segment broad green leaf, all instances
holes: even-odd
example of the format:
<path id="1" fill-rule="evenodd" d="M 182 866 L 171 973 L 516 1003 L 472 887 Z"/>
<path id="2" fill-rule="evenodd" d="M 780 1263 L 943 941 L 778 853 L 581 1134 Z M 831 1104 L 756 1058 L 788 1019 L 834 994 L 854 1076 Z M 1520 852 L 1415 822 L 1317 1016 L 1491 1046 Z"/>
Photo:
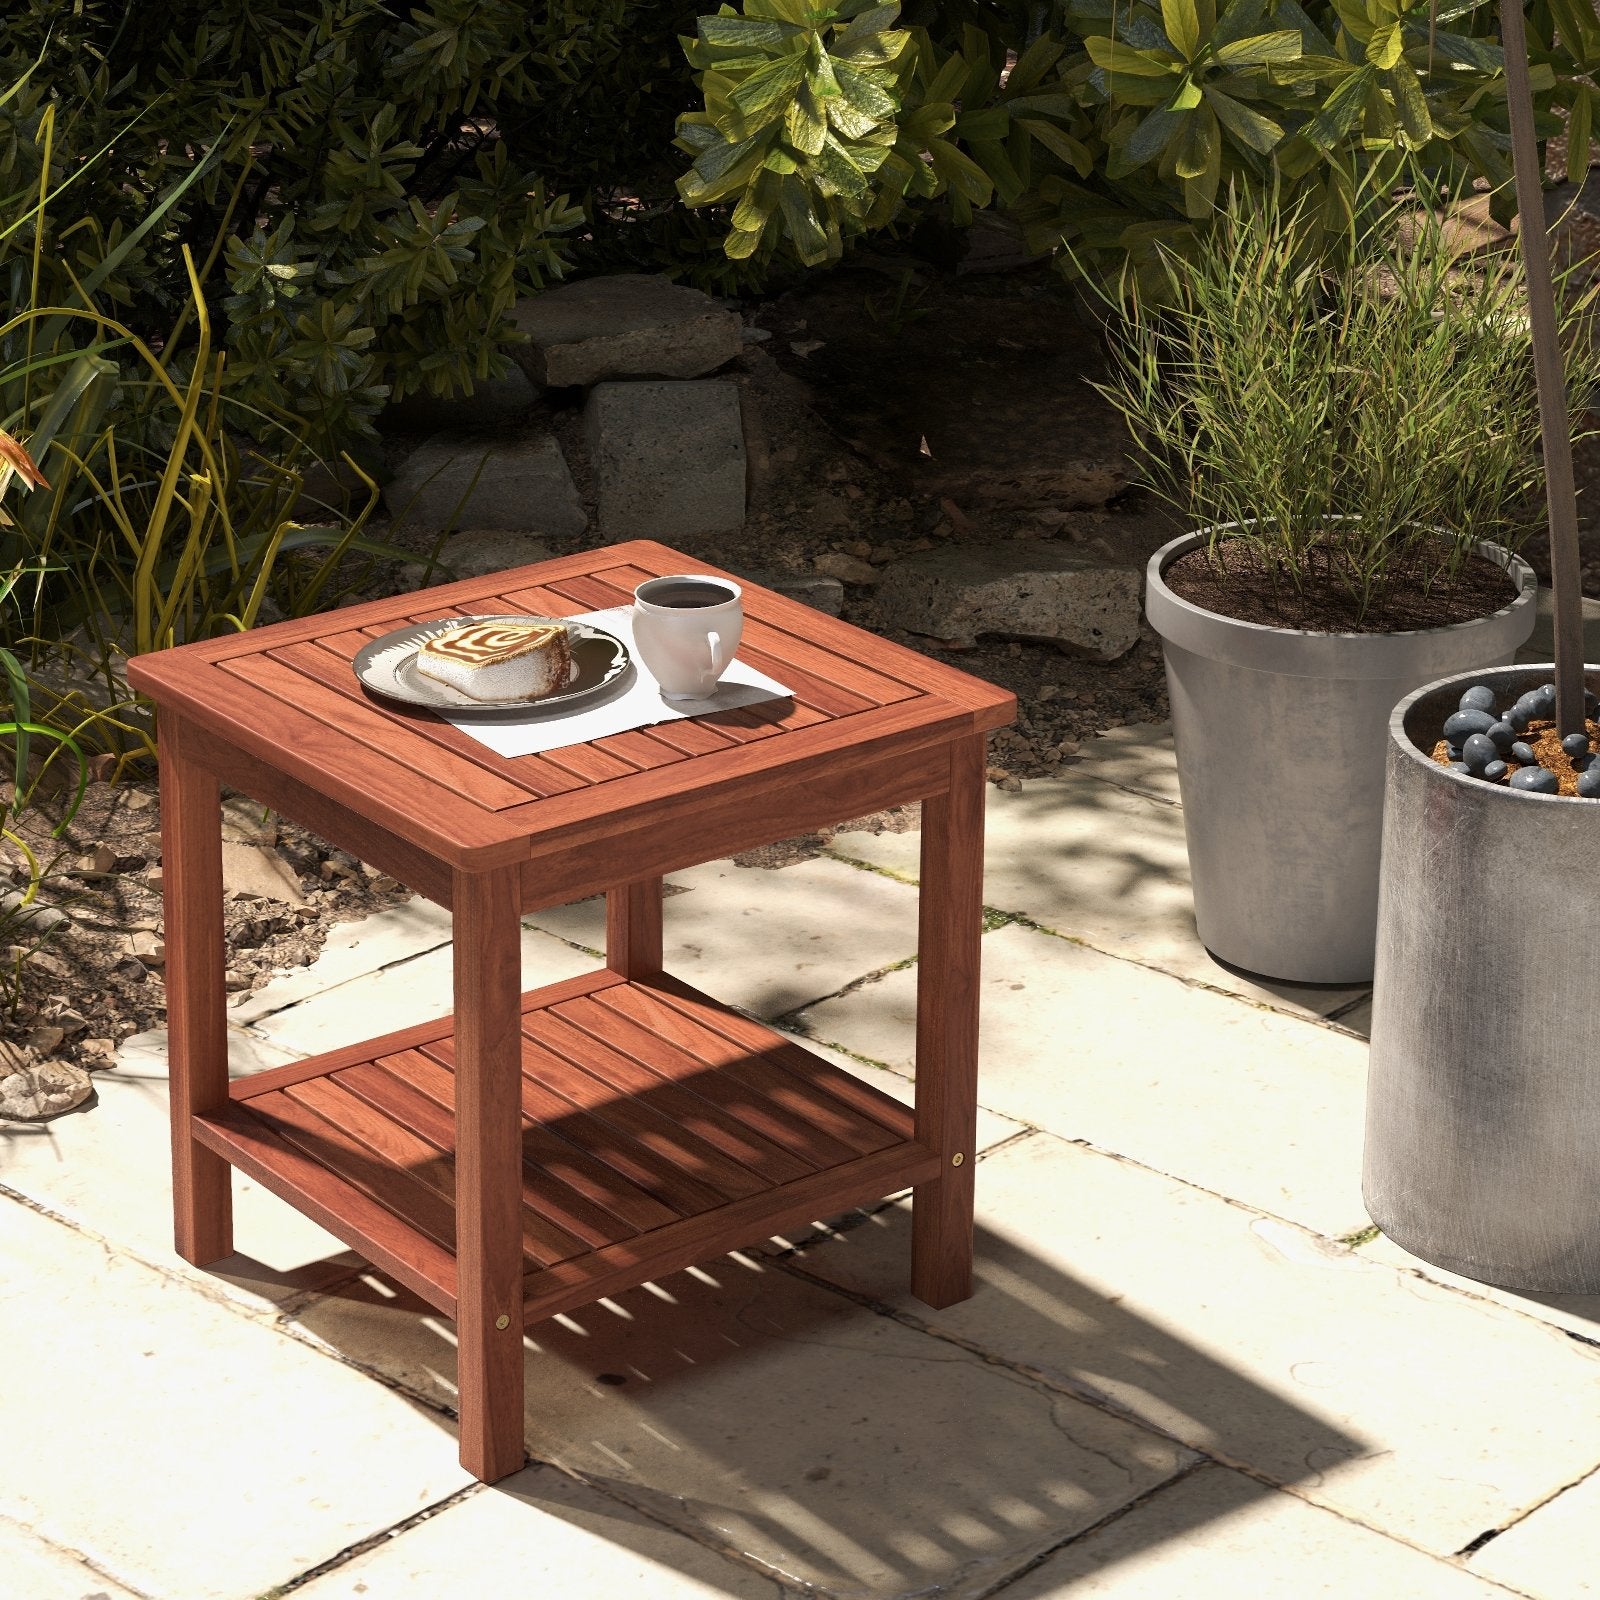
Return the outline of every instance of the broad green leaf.
<path id="1" fill-rule="evenodd" d="M 929 147 L 928 154 L 933 170 L 952 193 L 976 205 L 985 206 L 989 204 L 993 190 L 992 181 L 974 161 L 947 140 L 935 140 Z"/>
<path id="2" fill-rule="evenodd" d="M 1443 31 L 1435 35 L 1434 44 L 1436 55 L 1449 62 L 1472 67 L 1482 72 L 1499 74 L 1503 69 L 1503 52 L 1500 46 L 1489 40 Z M 1426 26 L 1413 29 L 1413 36 L 1426 43 Z"/>
<path id="3" fill-rule="evenodd" d="M 792 176 L 781 180 L 780 202 L 783 219 L 790 239 L 803 262 L 808 265 L 816 265 L 829 258 L 827 231 L 817 214 L 814 199 L 808 187 L 800 177 Z"/>
<path id="4" fill-rule="evenodd" d="M 986 140 L 990 141 L 1003 140 L 1009 130 L 1010 118 L 1006 107 L 988 107 L 971 111 L 964 111 L 958 116 L 954 126 L 957 136 L 965 141 Z"/>
<path id="5" fill-rule="evenodd" d="M 709 204 L 728 198 L 741 191 L 759 166 L 771 142 L 768 136 L 757 136 L 743 141 L 730 141 L 704 152 L 695 162 L 691 170 L 678 180 L 677 187 L 686 204 L 693 207 Z"/>
<path id="6" fill-rule="evenodd" d="M 1262 30 L 1260 25 L 1266 16 L 1266 0 L 1234 0 L 1225 9 L 1207 40 L 1213 50 L 1254 35 Z"/>
<path id="7" fill-rule="evenodd" d="M 1330 151 L 1341 142 L 1361 115 L 1365 105 L 1367 91 L 1372 79 L 1370 66 L 1364 66 L 1351 74 L 1335 88 L 1303 131 L 1307 139 L 1319 150 Z"/>
<path id="8" fill-rule="evenodd" d="M 1365 57 L 1368 62 L 1383 71 L 1390 71 L 1399 60 L 1403 50 L 1402 28 L 1398 22 L 1392 22 L 1376 29 L 1367 43 Z"/>
<path id="9" fill-rule="evenodd" d="M 839 37 L 840 43 L 849 43 L 892 29 L 899 19 L 900 7 L 897 2 L 875 6 L 858 14 L 849 24 Z"/>
<path id="10" fill-rule="evenodd" d="M 847 41 L 842 38 L 834 43 L 832 54 L 837 58 L 845 58 L 859 66 L 887 66 L 897 61 L 913 39 L 911 33 L 905 29 L 873 33 L 855 40 Z"/>
<path id="11" fill-rule="evenodd" d="M 707 45 L 739 48 L 747 50 L 781 49 L 791 40 L 802 36 L 805 30 L 791 23 L 724 16 L 702 17 L 696 23 L 699 39 Z"/>
<path id="12" fill-rule="evenodd" d="M 1086 146 L 1049 123 L 1037 118 L 1021 117 L 1016 119 L 1017 124 L 1061 161 L 1075 170 L 1080 177 L 1088 178 L 1093 170 L 1093 157 Z"/>
<path id="13" fill-rule="evenodd" d="M 844 62 L 833 63 L 836 78 L 843 97 L 853 109 L 865 116 L 881 121 L 893 117 L 898 109 L 897 101 L 869 74 Z"/>
<path id="14" fill-rule="evenodd" d="M 1214 52 L 1214 57 L 1220 64 L 1231 67 L 1242 67 L 1295 61 L 1303 54 L 1303 40 L 1298 32 L 1289 29 L 1257 35 L 1225 45 Z"/>
<path id="15" fill-rule="evenodd" d="M 1152 77 L 1168 76 L 1181 70 L 1182 63 L 1170 56 L 1159 56 L 1152 52 L 1133 49 L 1117 41 L 1099 37 L 1092 37 L 1085 40 L 1087 52 L 1096 65 L 1108 70 L 1133 76 Z"/>
<path id="16" fill-rule="evenodd" d="M 957 120 L 954 106 L 946 102 L 928 102 L 919 107 L 903 120 L 900 125 L 904 136 L 922 146 L 951 129 Z"/>
<path id="17" fill-rule="evenodd" d="M 1192 110 L 1201 104 L 1202 94 L 1200 87 L 1191 78 L 1185 77 L 1168 103 L 1170 109 L 1181 112 Z"/>
<path id="18" fill-rule="evenodd" d="M 1402 62 L 1384 77 L 1392 95 L 1398 120 L 1412 146 L 1420 147 L 1433 137 L 1434 130 L 1425 95 L 1418 77 L 1408 63 Z"/>
<path id="19" fill-rule="evenodd" d="M 1223 128 L 1244 146 L 1262 154 L 1270 153 L 1285 136 L 1281 125 L 1211 85 L 1206 85 L 1205 96 Z"/>
<path id="20" fill-rule="evenodd" d="M 1570 183 L 1582 183 L 1588 169 L 1593 104 L 1591 91 L 1582 85 L 1578 85 L 1569 116 L 1567 127 L 1568 148 L 1567 155 L 1567 178 Z"/>
<path id="21" fill-rule="evenodd" d="M 827 124 L 824 109 L 812 92 L 809 83 L 803 83 L 798 92 L 785 111 L 785 136 L 794 150 L 813 157 L 821 151 L 827 134 Z"/>
<path id="22" fill-rule="evenodd" d="M 1122 147 L 1123 158 L 1130 167 L 1138 166 L 1159 156 L 1186 121 L 1184 114 L 1158 108 L 1147 115 Z"/>
<path id="23" fill-rule="evenodd" d="M 803 57 L 796 56 L 778 60 L 754 73 L 737 85 L 729 95 L 730 104 L 744 122 L 758 127 L 778 115 L 805 77 L 806 64 Z"/>
<path id="24" fill-rule="evenodd" d="M 1193 0 L 1161 0 L 1161 14 L 1166 34 L 1179 55 L 1186 61 L 1193 58 L 1200 45 L 1200 20 Z"/>
<path id="25" fill-rule="evenodd" d="M 1026 94 L 1037 86 L 1065 51 L 1065 43 L 1045 33 L 1033 41 L 1017 60 L 1007 80 L 1008 89 L 1017 94 Z"/>
<path id="26" fill-rule="evenodd" d="M 1082 108 L 1081 101 L 1073 95 L 1064 93 L 1043 93 L 1013 97 L 1008 96 L 1004 102 L 1005 108 L 1013 114 L 1028 113 L 1072 119 L 1078 115 Z"/>

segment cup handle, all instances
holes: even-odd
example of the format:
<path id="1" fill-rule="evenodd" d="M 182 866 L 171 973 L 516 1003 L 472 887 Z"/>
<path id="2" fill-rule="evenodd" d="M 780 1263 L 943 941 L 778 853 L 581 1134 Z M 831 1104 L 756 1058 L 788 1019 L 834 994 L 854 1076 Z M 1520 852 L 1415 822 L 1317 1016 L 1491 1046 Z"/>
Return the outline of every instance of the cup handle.
<path id="1" fill-rule="evenodd" d="M 721 636 L 717 631 L 708 631 L 707 638 L 710 651 L 711 669 L 714 675 L 720 675 L 728 663 L 721 658 L 722 643 Z"/>

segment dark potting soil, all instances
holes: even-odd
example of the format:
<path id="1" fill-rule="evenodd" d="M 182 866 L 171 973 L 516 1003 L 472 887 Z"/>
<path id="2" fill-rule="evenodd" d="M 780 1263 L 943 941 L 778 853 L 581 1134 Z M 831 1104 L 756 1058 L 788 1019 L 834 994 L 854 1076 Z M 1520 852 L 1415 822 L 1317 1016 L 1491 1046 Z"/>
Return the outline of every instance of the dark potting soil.
<path id="1" fill-rule="evenodd" d="M 1239 540 L 1223 539 L 1212 555 L 1202 548 L 1176 559 L 1163 570 L 1163 580 L 1176 595 L 1212 613 L 1247 622 L 1314 632 L 1388 633 L 1445 626 L 1488 616 L 1515 600 L 1516 584 L 1497 563 L 1477 555 L 1470 556 L 1452 584 L 1439 580 L 1424 594 L 1421 570 L 1412 582 L 1401 576 L 1389 585 L 1389 592 L 1358 619 L 1355 602 L 1343 589 L 1330 559 L 1325 575 L 1318 571 L 1300 592 L 1255 549 Z"/>
<path id="2" fill-rule="evenodd" d="M 1538 759 L 1538 764 L 1556 774 L 1561 795 L 1576 796 L 1578 772 L 1571 757 L 1563 750 L 1557 724 L 1553 721 L 1533 720 L 1520 738 L 1531 747 Z M 1451 765 L 1447 741 L 1440 739 L 1430 752 L 1436 763 L 1447 767 Z M 1592 749 L 1600 747 L 1600 723 L 1592 718 L 1586 721 L 1585 727 Z M 1496 785 L 1504 788 L 1509 782 L 1510 776 L 1520 769 L 1521 763 L 1506 757 L 1507 773 Z"/>

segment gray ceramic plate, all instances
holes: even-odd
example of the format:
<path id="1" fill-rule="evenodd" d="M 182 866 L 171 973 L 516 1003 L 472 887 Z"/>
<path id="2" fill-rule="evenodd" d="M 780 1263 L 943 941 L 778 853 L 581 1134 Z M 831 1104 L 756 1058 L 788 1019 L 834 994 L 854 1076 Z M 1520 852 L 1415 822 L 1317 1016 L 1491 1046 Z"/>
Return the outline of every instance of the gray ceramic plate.
<path id="1" fill-rule="evenodd" d="M 499 615 L 447 617 L 409 626 L 379 637 L 361 649 L 352 663 L 357 677 L 369 690 L 393 700 L 429 708 L 489 715 L 557 714 L 603 699 L 620 688 L 633 669 L 628 649 L 619 638 L 589 623 L 570 619 Z M 563 691 L 530 700 L 488 702 L 476 700 L 461 691 L 417 671 L 414 658 L 424 640 L 469 621 L 504 623 L 560 623 L 568 628 L 574 673 Z"/>

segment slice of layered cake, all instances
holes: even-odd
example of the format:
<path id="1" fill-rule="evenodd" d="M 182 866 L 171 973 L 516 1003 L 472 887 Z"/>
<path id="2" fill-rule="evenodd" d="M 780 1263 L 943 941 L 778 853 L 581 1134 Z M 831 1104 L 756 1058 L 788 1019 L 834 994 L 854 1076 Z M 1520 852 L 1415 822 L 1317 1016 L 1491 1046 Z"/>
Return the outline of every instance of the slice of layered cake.
<path id="1" fill-rule="evenodd" d="M 501 702 L 540 698 L 565 688 L 569 680 L 572 666 L 567 628 L 560 624 L 468 620 L 425 641 L 417 651 L 416 670 L 482 702 Z"/>

